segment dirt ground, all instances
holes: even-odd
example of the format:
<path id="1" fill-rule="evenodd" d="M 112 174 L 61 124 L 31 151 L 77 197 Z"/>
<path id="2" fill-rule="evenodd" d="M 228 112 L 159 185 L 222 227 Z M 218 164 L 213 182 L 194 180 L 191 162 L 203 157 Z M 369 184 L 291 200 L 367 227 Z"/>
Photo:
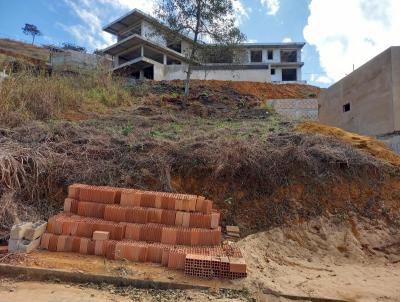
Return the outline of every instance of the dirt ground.
<path id="1" fill-rule="evenodd" d="M 249 276 L 244 282 L 246 287 L 254 289 L 261 289 L 266 288 L 292 295 L 329 298 L 350 301 L 400 301 L 400 239 L 399 230 L 391 228 L 382 223 L 372 223 L 365 220 L 361 221 L 354 218 L 345 222 L 338 222 L 323 218 L 299 225 L 294 225 L 290 227 L 278 228 L 248 236 L 239 242 L 248 265 Z"/>
<path id="2" fill-rule="evenodd" d="M 60 302 L 110 302 L 141 301 L 145 302 L 149 301 L 210 301 L 217 300 L 222 302 L 235 301 L 254 301 L 245 294 L 227 292 L 211 291 L 179 290 L 149 290 L 128 288 L 123 289 L 105 285 L 103 286 L 97 286 L 84 284 L 78 285 L 46 282 L 24 281 L 17 281 L 9 279 L 4 279 L 0 281 L 0 302 L 23 302 L 30 301 L 51 302 L 55 301 Z M 275 301 L 285 301 L 286 299 L 275 299 Z"/>
<path id="3" fill-rule="evenodd" d="M 211 300 L 226 301 L 290 301 L 294 299 L 301 302 L 303 297 L 333 299 L 339 301 L 367 302 L 372 301 L 400 301 L 400 228 L 388 225 L 381 221 L 374 221 L 353 217 L 340 221 L 335 215 L 330 218 L 321 218 L 295 225 L 273 228 L 269 231 L 256 233 L 238 241 L 248 266 L 248 278 L 240 280 L 202 280 L 186 276 L 180 271 L 171 270 L 152 264 L 133 263 L 121 261 L 105 261 L 101 257 L 64 253 L 37 252 L 24 258 L 17 258 L 8 262 L 13 264 L 69 270 L 76 272 L 85 272 L 157 281 L 208 286 L 211 290 L 176 290 L 160 291 L 129 288 L 115 288 L 109 285 L 105 286 L 40 283 L 29 281 L 4 281 L 0 291 L 0 300 L 5 297 L 13 297 L 12 301 L 21 301 L 29 295 L 30 290 L 35 290 L 44 297 L 39 301 L 51 301 L 52 291 L 59 293 L 60 297 L 69 293 L 70 301 L 90 301 L 94 297 L 99 301 L 114 301 L 116 293 L 122 297 L 116 301 L 125 301 L 126 296 L 138 298 L 133 301 L 178 301 L 207 301 Z M 89 289 L 84 291 L 84 296 L 80 295 L 82 287 Z M 78 300 L 74 300 L 75 292 Z"/>

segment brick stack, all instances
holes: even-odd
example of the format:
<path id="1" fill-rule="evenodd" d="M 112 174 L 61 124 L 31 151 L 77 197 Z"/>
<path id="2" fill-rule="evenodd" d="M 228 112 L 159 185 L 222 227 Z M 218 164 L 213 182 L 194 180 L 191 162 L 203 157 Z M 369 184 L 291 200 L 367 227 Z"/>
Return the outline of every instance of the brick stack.
<path id="1" fill-rule="evenodd" d="M 170 268 L 181 269 L 187 274 L 204 278 L 227 278 L 231 279 L 242 278 L 246 276 L 246 267 L 239 249 L 232 244 L 221 244 L 221 228 L 219 227 L 220 213 L 212 208 L 212 202 L 201 196 L 125 189 L 74 184 L 69 187 L 68 196 L 64 203 L 64 212 L 54 216 L 49 219 L 46 233 L 42 235 L 41 248 L 53 251 L 71 252 L 103 256 L 109 259 L 126 259 L 131 261 L 159 263 Z"/>

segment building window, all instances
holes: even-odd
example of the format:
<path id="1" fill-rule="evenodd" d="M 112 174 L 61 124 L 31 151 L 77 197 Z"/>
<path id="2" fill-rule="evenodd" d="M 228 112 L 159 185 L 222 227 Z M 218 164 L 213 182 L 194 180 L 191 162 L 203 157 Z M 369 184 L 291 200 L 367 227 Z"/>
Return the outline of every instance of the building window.
<path id="1" fill-rule="evenodd" d="M 273 60 L 273 51 L 272 50 L 268 50 L 267 55 L 268 53 L 268 60 Z"/>
<path id="2" fill-rule="evenodd" d="M 182 48 L 180 40 L 179 42 L 175 41 L 167 41 L 167 47 L 179 53 L 183 52 L 182 51 Z"/>
<path id="3" fill-rule="evenodd" d="M 297 81 L 297 69 L 282 69 L 282 81 Z"/>
<path id="4" fill-rule="evenodd" d="M 351 107 L 350 108 L 350 103 L 345 103 L 347 104 L 343 105 L 343 112 L 347 112 L 350 111 Z"/>
<path id="5" fill-rule="evenodd" d="M 275 75 L 276 71 L 275 68 L 272 68 L 271 71 L 271 75 Z"/>
<path id="6" fill-rule="evenodd" d="M 251 50 L 251 62 L 257 63 L 262 62 L 262 50 Z"/>
<path id="7" fill-rule="evenodd" d="M 281 62 L 297 62 L 297 50 L 281 50 L 280 54 L 281 60 Z"/>

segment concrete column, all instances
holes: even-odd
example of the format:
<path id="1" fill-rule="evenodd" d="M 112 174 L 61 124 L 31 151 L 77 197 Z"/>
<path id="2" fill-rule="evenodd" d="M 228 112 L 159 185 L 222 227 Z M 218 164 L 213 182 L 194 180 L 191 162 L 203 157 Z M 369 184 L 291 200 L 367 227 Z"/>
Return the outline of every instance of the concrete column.
<path id="1" fill-rule="evenodd" d="M 144 80 L 144 70 L 140 70 L 139 80 L 140 78 L 140 80 Z"/>
<path id="2" fill-rule="evenodd" d="M 167 58 L 166 54 L 163 54 L 163 64 L 166 65 L 167 65 Z"/>
<path id="3" fill-rule="evenodd" d="M 141 55 L 143 58 L 144 54 L 144 49 L 143 45 L 140 46 L 141 48 L 140 47 L 141 51 Z"/>

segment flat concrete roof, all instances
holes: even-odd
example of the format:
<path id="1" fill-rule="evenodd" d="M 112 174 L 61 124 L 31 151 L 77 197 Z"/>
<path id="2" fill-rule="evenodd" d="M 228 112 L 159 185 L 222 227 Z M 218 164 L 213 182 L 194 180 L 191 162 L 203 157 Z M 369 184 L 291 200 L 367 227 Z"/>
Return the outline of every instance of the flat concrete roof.
<path id="1" fill-rule="evenodd" d="M 133 9 L 121 17 L 107 25 L 103 27 L 103 30 L 112 34 L 117 35 L 122 32 L 126 30 L 134 24 L 141 20 L 145 20 L 153 24 L 160 26 L 165 30 L 177 35 L 181 38 L 190 42 L 192 42 L 191 38 L 181 33 L 177 33 L 172 30 L 155 18 L 148 14 L 138 9 Z M 302 42 L 289 42 L 285 43 L 241 43 L 240 45 L 244 47 L 276 48 L 303 48 L 306 43 Z"/>
<path id="2" fill-rule="evenodd" d="M 248 48 L 258 47 L 263 48 L 300 48 L 300 49 L 304 47 L 306 43 L 302 42 L 289 42 L 287 43 L 241 43 L 241 46 Z"/>
<path id="3" fill-rule="evenodd" d="M 253 65 L 249 64 L 204 64 L 206 65 L 193 66 L 194 71 L 195 70 L 261 70 L 265 70 L 269 69 L 269 64 L 257 64 Z"/>
<path id="4" fill-rule="evenodd" d="M 163 30 L 168 31 L 176 35 L 183 39 L 191 42 L 193 40 L 188 37 L 182 34 L 183 33 L 178 33 L 172 30 L 168 27 L 163 24 L 158 20 L 150 15 L 138 9 L 133 9 L 126 14 L 114 21 L 107 25 L 103 27 L 103 30 L 112 34 L 117 35 L 131 27 L 134 24 L 141 20 L 145 20 L 152 24 L 156 25 L 163 28 Z"/>
<path id="5" fill-rule="evenodd" d="M 103 30 L 112 34 L 117 34 L 127 29 L 133 24 L 143 19 L 154 21 L 156 19 L 149 15 L 137 9 L 133 9 L 121 17 L 107 25 L 103 27 Z"/>
<path id="6" fill-rule="evenodd" d="M 159 44 L 153 42 L 137 34 L 134 34 L 114 44 L 103 50 L 104 53 L 114 56 L 119 54 L 137 45 L 143 44 L 153 48 L 167 54 L 171 57 L 179 60 L 188 61 L 186 57 L 180 53 Z"/>
<path id="7" fill-rule="evenodd" d="M 272 68 L 277 67 L 281 68 L 285 68 L 302 67 L 304 64 L 304 62 L 279 62 L 275 63 L 272 63 L 270 64 Z"/>

